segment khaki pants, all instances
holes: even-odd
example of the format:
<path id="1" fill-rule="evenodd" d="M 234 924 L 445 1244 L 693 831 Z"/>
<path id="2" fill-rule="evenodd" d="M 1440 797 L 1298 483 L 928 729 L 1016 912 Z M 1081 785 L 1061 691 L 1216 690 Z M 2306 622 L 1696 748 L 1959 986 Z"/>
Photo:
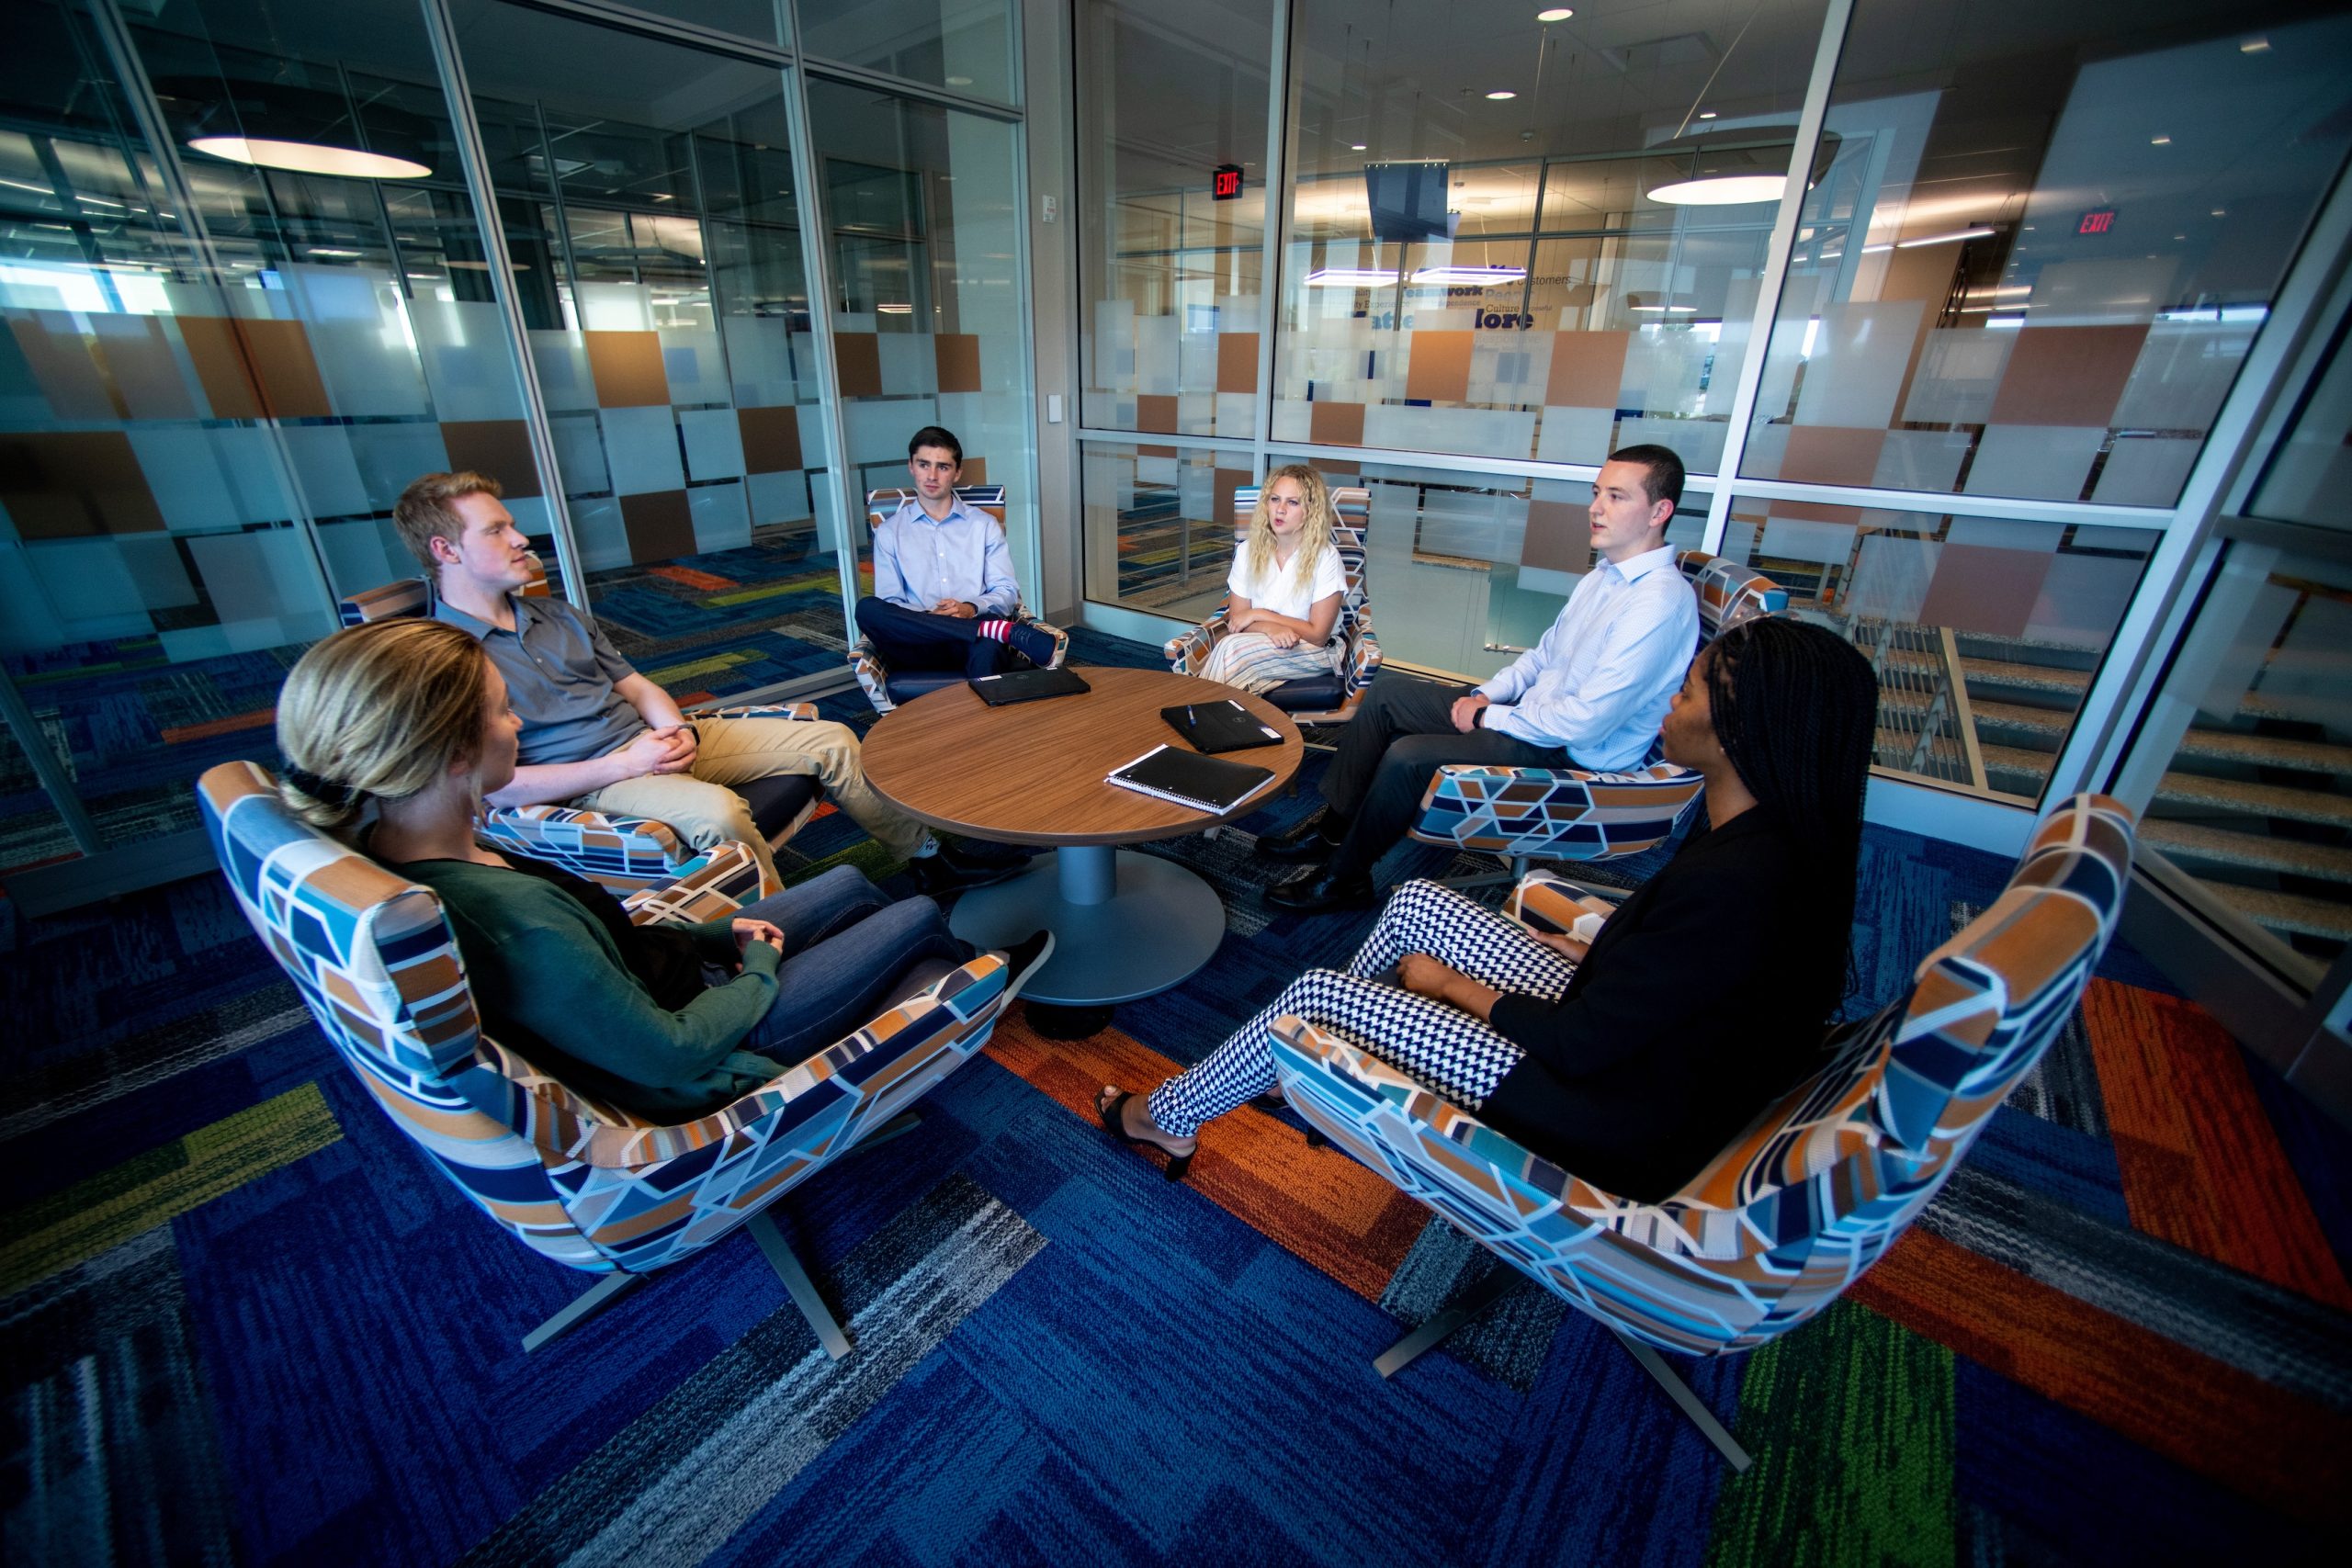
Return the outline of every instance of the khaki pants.
<path id="1" fill-rule="evenodd" d="M 813 775 L 834 804 L 892 853 L 910 858 L 926 840 L 927 829 L 881 798 L 865 778 L 859 739 L 846 725 L 830 721 L 797 721 L 773 718 L 694 719 L 701 741 L 691 773 L 650 775 L 609 785 L 569 804 L 609 814 L 648 818 L 665 823 L 698 850 L 733 840 L 748 845 L 774 886 L 782 885 L 767 844 L 756 829 L 745 801 L 729 786 L 781 775 Z"/>

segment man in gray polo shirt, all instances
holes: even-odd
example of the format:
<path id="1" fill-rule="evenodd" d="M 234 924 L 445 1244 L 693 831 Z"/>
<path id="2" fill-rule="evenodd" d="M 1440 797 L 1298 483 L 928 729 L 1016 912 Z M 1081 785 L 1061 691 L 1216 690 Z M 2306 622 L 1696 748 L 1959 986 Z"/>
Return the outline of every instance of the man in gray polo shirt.
<path id="1" fill-rule="evenodd" d="M 425 474 L 407 486 L 395 509 L 395 526 L 435 583 L 434 615 L 475 634 L 508 683 L 511 705 L 523 721 L 514 780 L 491 800 L 501 807 L 554 803 L 664 822 L 698 849 L 731 840 L 747 844 L 771 879 L 780 882 L 769 850 L 733 785 L 783 774 L 813 775 L 834 804 L 891 852 L 909 859 L 926 891 L 939 892 L 1000 880 L 1021 867 L 1019 857 L 986 856 L 944 844 L 875 793 L 863 772 L 860 742 L 850 728 L 835 722 L 756 718 L 686 720 L 672 696 L 620 657 L 598 626 L 562 601 L 516 593 L 535 576 L 529 544 L 502 503 L 496 480 L 470 472 Z"/>

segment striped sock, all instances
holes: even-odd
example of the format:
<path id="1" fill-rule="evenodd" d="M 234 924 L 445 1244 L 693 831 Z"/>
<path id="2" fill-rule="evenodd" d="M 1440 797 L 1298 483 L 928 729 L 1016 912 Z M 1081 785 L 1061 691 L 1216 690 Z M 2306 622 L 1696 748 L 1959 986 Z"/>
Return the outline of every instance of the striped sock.
<path id="1" fill-rule="evenodd" d="M 976 628 L 976 636 L 989 640 L 1002 642 L 1006 640 L 1013 624 L 1011 620 L 1000 618 L 981 619 Z"/>

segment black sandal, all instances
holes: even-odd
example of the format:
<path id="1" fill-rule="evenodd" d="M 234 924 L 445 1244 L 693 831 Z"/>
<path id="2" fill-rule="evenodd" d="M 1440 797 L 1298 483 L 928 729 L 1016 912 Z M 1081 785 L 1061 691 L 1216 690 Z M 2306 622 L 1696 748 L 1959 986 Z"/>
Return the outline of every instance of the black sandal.
<path id="1" fill-rule="evenodd" d="M 1157 1144 L 1128 1133 L 1124 1124 L 1123 1112 L 1125 1104 L 1134 1097 L 1132 1092 L 1116 1092 L 1107 1102 L 1098 1096 L 1096 1102 L 1098 1117 L 1106 1132 L 1122 1143 L 1130 1146 L 1155 1149 L 1168 1159 L 1162 1174 L 1169 1181 L 1182 1181 L 1185 1178 L 1193 1154 L 1175 1155 Z"/>

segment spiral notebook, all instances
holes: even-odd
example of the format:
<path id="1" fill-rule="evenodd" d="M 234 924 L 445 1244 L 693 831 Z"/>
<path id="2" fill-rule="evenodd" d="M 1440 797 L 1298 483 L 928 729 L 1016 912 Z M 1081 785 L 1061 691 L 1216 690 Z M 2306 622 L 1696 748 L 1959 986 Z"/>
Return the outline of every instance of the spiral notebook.
<path id="1" fill-rule="evenodd" d="M 1106 776 L 1106 784 L 1215 814 L 1223 814 L 1272 784 L 1272 770 L 1183 750 L 1163 744 Z"/>
<path id="2" fill-rule="evenodd" d="M 1238 701 L 1227 699 L 1194 705 L 1182 705 L 1161 708 L 1159 716 L 1200 753 L 1210 754 L 1281 743 L 1279 731 L 1250 715 Z"/>

